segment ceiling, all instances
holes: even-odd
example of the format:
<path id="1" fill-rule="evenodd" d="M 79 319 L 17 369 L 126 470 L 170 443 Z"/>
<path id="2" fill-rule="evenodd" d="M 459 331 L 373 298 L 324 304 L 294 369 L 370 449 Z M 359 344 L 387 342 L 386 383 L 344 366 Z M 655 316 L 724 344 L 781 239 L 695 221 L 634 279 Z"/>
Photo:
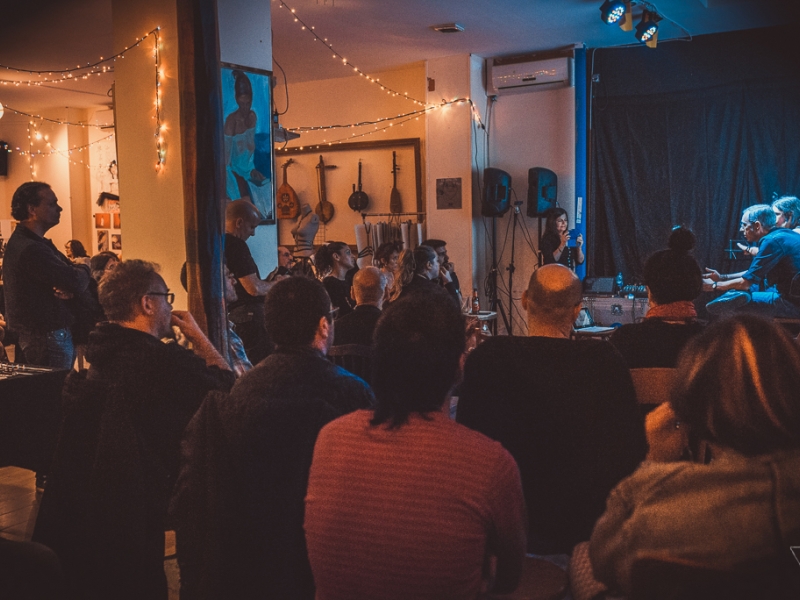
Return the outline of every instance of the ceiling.
<path id="1" fill-rule="evenodd" d="M 460 54 L 473 54 L 485 57 L 519 54 L 583 43 L 588 47 L 618 46 L 634 42 L 632 33 L 601 23 L 598 9 L 603 0 L 284 0 L 297 13 L 293 16 L 276 0 L 272 0 L 273 55 L 291 82 L 352 76 L 353 71 L 331 57 L 331 53 L 294 19 L 296 15 L 332 44 L 335 50 L 367 74 L 430 58 Z M 34 69 L 66 68 L 110 55 L 113 49 L 111 0 L 2 0 L 3 19 L 0 23 L 0 65 Z M 658 0 L 655 4 L 666 19 L 660 23 L 659 41 L 689 37 L 674 21 L 695 35 L 774 25 L 785 21 L 787 7 L 797 7 L 797 0 Z M 82 81 L 46 84 L 40 87 L 0 85 L 0 103 L 31 113 L 53 107 L 86 107 L 108 105 L 113 74 L 105 74 Z M 465 27 L 462 33 L 445 34 L 434 31 L 431 26 L 455 22 Z M 0 68 L 0 80 L 29 80 L 33 77 Z M 637 17 L 642 8 L 634 8 Z"/>

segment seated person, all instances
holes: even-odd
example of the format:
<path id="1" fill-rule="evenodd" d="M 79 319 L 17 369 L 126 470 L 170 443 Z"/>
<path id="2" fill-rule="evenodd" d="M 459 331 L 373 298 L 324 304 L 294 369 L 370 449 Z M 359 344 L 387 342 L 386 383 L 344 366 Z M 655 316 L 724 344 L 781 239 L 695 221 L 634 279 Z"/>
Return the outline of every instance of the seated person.
<path id="1" fill-rule="evenodd" d="M 105 273 L 114 269 L 119 262 L 118 256 L 114 252 L 108 251 L 103 251 L 92 257 L 90 261 L 90 267 L 93 279 L 98 283 Z"/>
<path id="2" fill-rule="evenodd" d="M 576 543 L 588 539 L 597 518 L 602 514 L 608 492 L 639 465 L 646 452 L 645 434 L 629 370 L 615 349 L 605 341 L 568 339 L 582 302 L 581 282 L 570 269 L 562 265 L 545 265 L 533 273 L 521 303 L 527 314 L 529 337 L 510 336 L 492 337 L 480 345 L 467 357 L 456 420 L 500 442 L 514 457 L 520 469 L 528 512 L 528 552 L 538 554 L 568 554 Z"/>
<path id="3" fill-rule="evenodd" d="M 380 317 L 385 295 L 386 279 L 382 272 L 375 267 L 364 267 L 355 274 L 353 281 L 353 292 L 356 302 L 356 306 L 353 312 L 337 319 L 335 323 L 335 332 L 334 345 L 359 344 L 368 346 L 372 344 L 372 336 L 377 322 Z"/>
<path id="4" fill-rule="evenodd" d="M 634 557 L 655 555 L 729 573 L 732 578 L 743 573 L 774 589 L 763 588 L 750 598 L 800 598 L 800 568 L 789 549 L 800 544 L 800 405 L 797 400 L 800 387 L 800 351 L 780 327 L 754 316 L 741 315 L 712 325 L 685 347 L 678 364 L 678 386 L 673 401 L 656 410 L 674 412 L 669 419 L 661 419 L 661 428 L 647 426 L 651 446 L 666 449 L 646 462 L 611 492 L 604 515 L 599 519 L 591 537 L 589 552 L 594 576 L 614 591 L 629 595 Z M 714 459 L 708 464 L 678 461 L 689 437 L 710 444 Z"/>
<path id="5" fill-rule="evenodd" d="M 699 322 L 693 302 L 699 295 L 702 287 L 702 275 L 699 265 L 690 252 L 695 245 L 696 239 L 691 230 L 681 227 L 675 227 L 670 235 L 669 248 L 655 253 L 647 259 L 644 269 L 644 279 L 647 286 L 650 307 L 642 323 L 623 325 L 613 333 L 609 340 L 620 352 L 630 368 L 659 367 L 675 367 L 679 353 L 689 339 L 703 330 L 703 323 Z"/>
<path id="6" fill-rule="evenodd" d="M 390 295 L 390 302 L 421 290 L 428 290 L 442 282 L 445 289 L 457 305 L 461 306 L 459 293 L 452 280 L 450 271 L 439 263 L 439 257 L 432 247 L 421 245 L 413 250 L 406 250 L 401 254 L 398 268 L 395 274 L 394 286 Z"/>
<path id="7" fill-rule="evenodd" d="M 308 554 L 317 588 L 317 598 L 392 600 L 458 598 L 477 598 L 482 588 L 485 565 L 496 556 L 495 592 L 511 592 L 519 582 L 525 546 L 524 505 L 518 470 L 512 457 L 501 445 L 452 421 L 441 409 L 457 376 L 465 342 L 463 317 L 444 291 L 436 289 L 417 293 L 389 305 L 375 332 L 374 387 L 377 404 L 375 411 L 361 410 L 327 424 L 319 434 L 309 477 L 305 521 Z"/>
<path id="8" fill-rule="evenodd" d="M 355 260 L 348 245 L 343 242 L 331 241 L 319 247 L 314 256 L 315 266 L 323 284 L 331 299 L 333 307 L 337 312 L 337 317 L 345 316 L 353 311 L 354 304 L 350 292 L 351 286 L 347 279 L 347 273 L 355 267 Z"/>

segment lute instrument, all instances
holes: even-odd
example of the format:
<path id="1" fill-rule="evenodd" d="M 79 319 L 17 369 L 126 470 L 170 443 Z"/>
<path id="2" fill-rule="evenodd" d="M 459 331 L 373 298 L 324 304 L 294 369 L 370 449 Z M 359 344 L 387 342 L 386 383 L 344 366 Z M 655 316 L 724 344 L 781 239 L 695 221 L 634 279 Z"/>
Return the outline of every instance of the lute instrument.
<path id="1" fill-rule="evenodd" d="M 348 200 L 348 204 L 351 209 L 358 212 L 364 211 L 367 207 L 369 203 L 369 198 L 367 194 L 362 191 L 362 163 L 359 159 L 358 168 L 358 191 L 353 183 L 353 191 Z"/>
<path id="2" fill-rule="evenodd" d="M 288 183 L 287 178 L 287 167 L 294 163 L 294 159 L 290 158 L 282 165 L 283 173 L 283 182 L 277 191 L 277 219 L 294 219 L 298 217 L 300 213 L 300 208 L 298 198 L 296 193 Z"/>
<path id="3" fill-rule="evenodd" d="M 397 188 L 397 173 L 400 167 L 397 166 L 396 155 L 396 151 L 393 151 L 393 166 L 392 170 L 393 178 L 393 185 L 390 196 L 390 212 L 396 214 L 402 212 L 402 204 L 400 194 Z"/>
<path id="4" fill-rule="evenodd" d="M 319 202 L 315 208 L 315 212 L 323 224 L 327 224 L 332 218 L 334 214 L 334 205 L 328 201 L 326 195 L 325 174 L 325 170 L 336 168 L 336 165 L 325 165 L 322 155 L 320 155 L 319 162 L 316 167 L 317 171 L 319 195 Z"/>

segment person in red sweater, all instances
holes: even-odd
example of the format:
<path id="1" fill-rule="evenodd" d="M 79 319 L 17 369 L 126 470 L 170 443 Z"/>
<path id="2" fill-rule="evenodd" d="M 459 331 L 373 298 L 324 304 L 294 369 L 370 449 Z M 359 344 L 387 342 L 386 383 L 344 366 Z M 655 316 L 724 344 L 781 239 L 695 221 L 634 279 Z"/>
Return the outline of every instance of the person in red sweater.
<path id="1" fill-rule="evenodd" d="M 486 586 L 488 564 L 496 564 L 493 576 L 494 592 L 511 592 L 519 582 L 525 547 L 525 509 L 518 469 L 511 455 L 498 443 L 451 420 L 441 409 L 458 374 L 465 341 L 463 316 L 444 290 L 433 288 L 394 302 L 385 310 L 374 335 L 374 390 L 377 403 L 375 411 L 361 410 L 335 420 L 322 429 L 315 446 L 306 499 L 305 527 L 308 552 L 319 600 L 352 598 L 364 600 L 476 598 Z"/>

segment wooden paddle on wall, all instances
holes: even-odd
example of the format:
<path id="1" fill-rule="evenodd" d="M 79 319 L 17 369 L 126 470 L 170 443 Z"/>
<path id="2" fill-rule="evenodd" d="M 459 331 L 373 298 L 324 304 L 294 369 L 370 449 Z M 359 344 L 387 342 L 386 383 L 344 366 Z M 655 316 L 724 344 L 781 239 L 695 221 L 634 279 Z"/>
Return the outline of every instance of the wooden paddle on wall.
<path id="1" fill-rule="evenodd" d="M 367 194 L 362 191 L 362 163 L 359 159 L 358 170 L 358 190 L 355 189 L 355 183 L 353 186 L 353 191 L 348 200 L 348 204 L 352 210 L 359 212 L 364 211 L 367 207 L 369 203 L 369 198 Z"/>
<path id="2" fill-rule="evenodd" d="M 325 170 L 336 168 L 336 165 L 325 165 L 322 155 L 320 155 L 319 162 L 316 167 L 317 171 L 318 179 L 319 196 L 320 200 L 315 208 L 315 212 L 323 224 L 327 224 L 332 218 L 334 214 L 334 205 L 328 201 L 326 195 L 325 174 Z"/>
<path id="3" fill-rule="evenodd" d="M 294 219 L 298 217 L 300 213 L 300 208 L 298 198 L 296 193 L 288 183 L 287 178 L 287 170 L 288 166 L 294 163 L 294 159 L 291 158 L 282 165 L 283 173 L 283 182 L 277 191 L 277 219 Z"/>
<path id="4" fill-rule="evenodd" d="M 393 151 L 393 167 L 392 171 L 393 177 L 393 185 L 390 197 L 390 213 L 402 213 L 402 206 L 400 194 L 397 188 L 397 172 L 399 168 L 396 161 L 396 151 Z"/>

